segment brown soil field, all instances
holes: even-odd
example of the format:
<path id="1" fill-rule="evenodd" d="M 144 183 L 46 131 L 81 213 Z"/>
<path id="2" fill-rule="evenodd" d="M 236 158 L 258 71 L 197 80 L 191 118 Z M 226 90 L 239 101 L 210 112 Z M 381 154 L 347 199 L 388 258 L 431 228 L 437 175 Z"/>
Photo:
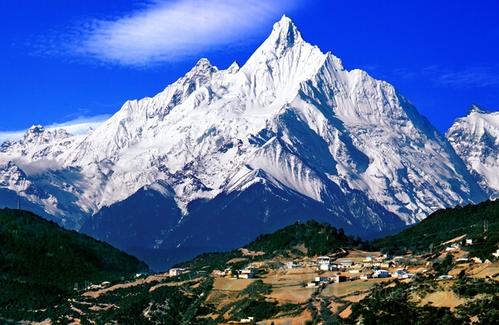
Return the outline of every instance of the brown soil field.
<path id="1" fill-rule="evenodd" d="M 352 313 L 352 309 L 351 306 L 349 306 L 338 315 L 342 318 L 345 319 L 349 317 L 350 317 L 351 313 Z"/>
<path id="2" fill-rule="evenodd" d="M 278 301 L 282 304 L 287 303 L 299 304 L 303 304 L 307 302 L 316 289 L 314 288 L 306 288 L 299 286 L 289 286 L 285 287 L 272 287 L 272 293 L 266 297 L 274 299 Z"/>
<path id="3" fill-rule="evenodd" d="M 466 303 L 466 299 L 461 298 L 451 291 L 439 291 L 427 294 L 420 302 L 419 305 L 423 306 L 426 305 L 431 305 L 437 307 L 446 307 L 451 309 L 451 310 L 460 305 Z"/>
<path id="4" fill-rule="evenodd" d="M 258 322 L 257 324 L 262 325 L 269 325 L 273 323 L 273 324 L 278 325 L 301 325 L 305 324 L 307 320 L 311 320 L 313 318 L 308 310 L 305 310 L 302 314 L 292 317 L 277 318 L 275 319 Z"/>
<path id="5" fill-rule="evenodd" d="M 300 285 L 304 282 L 311 281 L 318 275 L 314 268 L 296 268 L 298 269 L 284 270 L 274 271 L 270 271 L 262 280 L 266 283 L 277 286 L 280 285 L 284 286 L 289 285 Z"/>
<path id="6" fill-rule="evenodd" d="M 338 283 L 334 283 L 329 285 L 322 291 L 321 295 L 328 297 L 341 297 L 349 295 L 355 292 L 363 292 L 368 290 L 372 288 L 375 284 L 380 283 L 387 283 L 393 280 L 390 278 L 383 278 L 385 279 L 380 279 L 358 280 L 353 281 Z"/>
<path id="7" fill-rule="evenodd" d="M 499 280 L 499 263 L 495 262 L 496 263 L 485 263 L 474 266 L 470 269 L 468 273 L 473 277 L 480 278 L 490 277 Z"/>
<path id="8" fill-rule="evenodd" d="M 82 294 L 84 296 L 92 298 L 97 298 L 106 293 L 111 292 L 118 289 L 129 288 L 135 286 L 146 284 L 153 282 L 159 282 L 166 279 L 170 277 L 168 273 L 152 275 L 144 279 L 139 279 L 135 281 L 131 282 L 118 284 L 107 288 L 93 291 L 88 291 Z"/>
<path id="9" fill-rule="evenodd" d="M 214 290 L 231 291 L 240 291 L 244 289 L 251 283 L 255 281 L 255 279 L 247 279 L 225 278 L 215 278 L 214 281 L 213 288 Z"/>

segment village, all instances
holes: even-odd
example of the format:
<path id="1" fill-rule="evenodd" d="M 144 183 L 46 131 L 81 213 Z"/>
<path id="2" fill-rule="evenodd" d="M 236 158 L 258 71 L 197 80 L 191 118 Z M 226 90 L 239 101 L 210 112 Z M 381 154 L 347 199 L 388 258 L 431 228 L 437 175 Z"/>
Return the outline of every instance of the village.
<path id="1" fill-rule="evenodd" d="M 454 294 L 450 288 L 464 273 L 467 277 L 499 281 L 499 250 L 491 254 L 490 258 L 484 260 L 470 256 L 469 250 L 474 244 L 473 239 L 461 236 L 438 245 L 433 252 L 420 255 L 410 253 L 392 256 L 378 251 L 367 251 L 350 248 L 339 249 L 333 253 L 322 256 L 307 256 L 307 254 L 287 254 L 267 255 L 263 252 L 241 248 L 231 259 L 224 262 L 225 268 L 209 269 L 209 264 L 171 268 L 165 273 L 153 274 L 137 273 L 134 279 L 128 282 L 113 284 L 105 282 L 88 286 L 82 295 L 88 303 L 95 299 L 123 289 L 128 290 L 134 287 L 150 286 L 150 292 L 165 286 L 196 286 L 207 279 L 211 279 L 212 285 L 203 298 L 205 303 L 215 309 L 210 314 L 206 315 L 207 319 L 223 319 L 223 324 L 303 324 L 313 318 L 314 310 L 320 310 L 324 305 L 334 314 L 343 319 L 348 319 L 352 312 L 352 306 L 370 295 L 371 291 L 377 287 L 392 287 L 399 283 L 411 284 L 419 279 L 426 279 L 438 284 L 434 292 L 421 299 L 412 298 L 419 306 L 430 305 L 439 307 L 454 308 L 466 302 Z M 260 293 L 263 300 L 278 306 L 295 306 L 292 312 L 283 312 L 267 321 L 251 313 L 239 318 L 231 316 L 232 311 L 239 302 L 253 295 L 252 290 L 259 286 L 267 288 Z M 447 259 L 452 261 L 450 268 L 444 272 L 436 272 L 435 261 L 443 261 Z"/>

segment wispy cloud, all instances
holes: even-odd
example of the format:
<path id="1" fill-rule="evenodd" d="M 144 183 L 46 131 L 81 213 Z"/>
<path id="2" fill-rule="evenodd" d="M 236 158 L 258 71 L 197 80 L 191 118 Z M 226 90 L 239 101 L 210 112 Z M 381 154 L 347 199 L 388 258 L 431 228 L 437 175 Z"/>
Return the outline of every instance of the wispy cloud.
<path id="1" fill-rule="evenodd" d="M 457 71 L 451 71 L 442 73 L 437 79 L 437 82 L 444 85 L 464 87 L 468 88 L 498 86 L 499 84 L 499 71 L 495 71 L 491 68 L 487 67 L 472 67 Z"/>
<path id="2" fill-rule="evenodd" d="M 255 0 L 251 1 L 231 0 L 177 0 L 173 1 L 155 0 L 147 3 L 136 11 L 110 19 L 88 20 L 64 37 L 44 38 L 41 51 L 49 54 L 61 47 L 56 44 L 66 38 L 66 49 L 79 56 L 96 59 L 102 62 L 136 66 L 143 66 L 160 62 L 176 61 L 188 57 L 195 56 L 207 51 L 233 45 L 241 45 L 264 28 L 268 28 L 272 21 L 279 19 L 282 14 L 288 12 L 302 0 Z"/>
<path id="3" fill-rule="evenodd" d="M 99 115 L 90 117 L 81 116 L 76 118 L 62 123 L 54 123 L 45 127 L 49 130 L 64 129 L 68 132 L 75 135 L 86 134 L 89 130 L 97 128 L 101 124 L 111 116 L 109 115 Z M 25 134 L 26 130 L 16 130 L 12 131 L 0 131 L 0 144 L 7 140 L 15 141 L 21 138 Z"/>
<path id="4" fill-rule="evenodd" d="M 463 67 L 459 69 L 454 69 L 440 65 L 430 65 L 418 70 L 403 68 L 394 69 L 391 73 L 395 77 L 403 79 L 421 79 L 423 78 L 431 81 L 435 86 L 459 88 L 479 88 L 499 86 L 499 66 L 473 66 Z"/>

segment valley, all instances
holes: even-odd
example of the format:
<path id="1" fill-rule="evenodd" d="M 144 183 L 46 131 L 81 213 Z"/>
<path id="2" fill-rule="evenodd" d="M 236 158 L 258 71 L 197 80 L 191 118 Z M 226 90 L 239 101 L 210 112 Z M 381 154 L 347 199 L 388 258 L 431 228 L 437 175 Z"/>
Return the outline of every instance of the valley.
<path id="1" fill-rule="evenodd" d="M 363 241 L 347 235 L 340 229 L 313 221 L 293 224 L 271 234 L 262 235 L 244 247 L 232 251 L 202 254 L 192 260 L 178 264 L 165 273 L 150 274 L 144 271 L 129 275 L 125 281 L 115 280 L 92 283 L 76 290 L 60 303 L 43 312 L 31 313 L 32 320 L 49 324 L 99 324 L 103 323 L 166 324 L 350 324 L 383 320 L 385 324 L 396 323 L 402 317 L 409 315 L 420 324 L 431 324 L 437 320 L 441 324 L 488 324 L 497 318 L 497 300 L 499 293 L 499 244 L 497 240 L 484 246 L 485 240 L 496 235 L 499 218 L 499 202 L 486 202 L 481 204 L 440 211 L 429 217 L 426 221 L 391 237 L 371 242 Z M 460 227 L 459 222 L 437 227 L 450 218 L 458 221 L 461 214 L 465 214 L 469 223 L 482 223 L 484 217 L 488 218 L 490 227 L 470 234 L 462 233 L 471 227 Z M 394 254 L 392 243 L 417 241 L 417 234 L 432 234 L 434 244 L 424 248 L 396 246 L 399 250 Z"/>

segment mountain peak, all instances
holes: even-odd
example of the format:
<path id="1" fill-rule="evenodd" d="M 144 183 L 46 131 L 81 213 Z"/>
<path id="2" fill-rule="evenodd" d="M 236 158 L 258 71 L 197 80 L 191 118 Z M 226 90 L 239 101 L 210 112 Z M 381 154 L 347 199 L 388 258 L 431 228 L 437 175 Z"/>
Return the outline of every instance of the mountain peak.
<path id="1" fill-rule="evenodd" d="M 45 128 L 41 125 L 33 125 L 28 129 L 26 133 L 29 134 L 40 134 L 44 132 L 45 132 Z"/>
<path id="2" fill-rule="evenodd" d="M 195 65 L 188 74 L 188 75 L 192 76 L 203 75 L 210 75 L 213 73 L 218 71 L 218 68 L 212 65 L 210 61 L 206 58 L 200 58 Z"/>
<path id="3" fill-rule="evenodd" d="M 24 140 L 27 141 L 33 141 L 38 138 L 44 134 L 45 134 L 46 130 L 42 125 L 33 125 L 25 132 L 24 136 Z"/>
<path id="4" fill-rule="evenodd" d="M 240 66 L 239 65 L 235 60 L 229 67 L 227 70 L 230 74 L 235 73 L 239 71 L 240 70 Z"/>
<path id="5" fill-rule="evenodd" d="M 475 113 L 482 114 L 487 113 L 486 111 L 481 108 L 477 105 L 473 104 L 473 106 L 472 104 L 469 110 L 469 114 L 468 115 Z"/>
<path id="6" fill-rule="evenodd" d="M 297 43 L 303 40 L 299 31 L 296 26 L 290 18 L 284 15 L 279 21 L 274 24 L 273 29 L 271 34 L 265 43 L 273 47 L 271 48 L 277 52 L 283 52 L 287 49 L 293 47 Z"/>

